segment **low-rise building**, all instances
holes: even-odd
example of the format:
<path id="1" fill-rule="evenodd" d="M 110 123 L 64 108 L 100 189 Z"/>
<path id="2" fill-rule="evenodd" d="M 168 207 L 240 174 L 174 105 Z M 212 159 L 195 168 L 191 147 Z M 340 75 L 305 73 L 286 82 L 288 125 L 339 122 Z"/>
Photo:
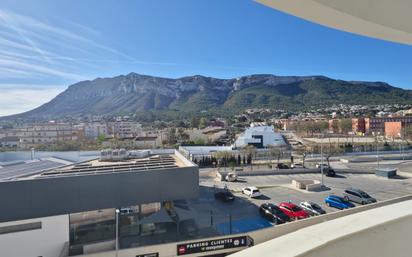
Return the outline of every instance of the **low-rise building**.
<path id="1" fill-rule="evenodd" d="M 6 136 L 8 137 L 4 137 L 0 138 L 0 147 L 12 147 L 10 148 L 18 147 L 20 142 L 20 138 L 16 136 Z"/>
<path id="2" fill-rule="evenodd" d="M 174 201 L 182 201 L 197 198 L 199 191 L 199 178 L 198 167 L 172 148 L 159 151 L 130 151 L 124 159 L 97 159 L 72 165 L 68 165 L 44 171 L 29 176 L 24 173 L 13 179 L 0 178 L 0 203 L 2 207 L 0 214 L 0 255 L 11 257 L 41 256 L 46 257 L 70 256 L 100 252 L 104 256 L 112 254 L 116 244 L 123 249 L 150 244 L 157 244 L 179 240 L 175 225 L 178 220 L 183 232 L 188 213 L 174 205 Z M 25 172 L 30 168 L 26 167 Z"/>
<path id="3" fill-rule="evenodd" d="M 161 137 L 157 136 L 139 136 L 133 139 L 133 144 L 135 148 L 142 149 L 152 149 L 157 148 L 162 146 L 162 142 Z"/>
<path id="4" fill-rule="evenodd" d="M 404 127 L 404 123 L 397 121 L 393 122 L 386 122 L 384 123 L 385 129 L 385 137 L 393 139 L 398 138 L 400 138 L 402 135 L 402 131 Z"/>
<path id="5" fill-rule="evenodd" d="M 37 124 L 30 126 L 25 126 L 27 127 L 17 129 L 17 135 L 20 139 L 20 146 L 24 148 L 29 148 L 41 144 L 48 144 L 61 141 L 61 142 L 68 141 L 74 141 L 79 139 L 79 131 L 74 125 L 70 124 L 63 124 L 48 123 L 44 124 Z"/>
<path id="6" fill-rule="evenodd" d="M 385 132 L 385 123 L 388 122 L 400 122 L 405 126 L 412 125 L 412 116 L 404 116 L 400 117 L 391 117 L 377 118 L 379 117 L 371 118 L 365 118 L 365 133 L 367 134 L 371 134 L 373 133 L 371 132 L 384 134 Z"/>
<path id="7" fill-rule="evenodd" d="M 286 145 L 283 137 L 280 133 L 276 133 L 273 126 L 269 126 L 265 124 L 261 123 L 252 123 L 249 128 L 246 129 L 245 132 L 240 135 L 236 140 L 233 146 L 236 148 L 240 148 L 244 147 L 248 145 L 252 145 L 258 148 L 262 148 L 270 146 L 282 146 Z"/>

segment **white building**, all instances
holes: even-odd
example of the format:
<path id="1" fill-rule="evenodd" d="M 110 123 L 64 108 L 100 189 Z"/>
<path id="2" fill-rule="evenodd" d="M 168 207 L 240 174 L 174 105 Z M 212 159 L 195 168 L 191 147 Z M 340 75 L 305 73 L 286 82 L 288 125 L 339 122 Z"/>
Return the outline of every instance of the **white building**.
<path id="1" fill-rule="evenodd" d="M 20 146 L 25 148 L 32 147 L 39 144 L 48 144 L 60 141 L 74 141 L 79 139 L 79 131 L 72 124 L 56 123 L 47 123 L 45 124 L 36 124 L 34 125 L 16 129 L 17 135 L 20 139 Z"/>
<path id="2" fill-rule="evenodd" d="M 283 137 L 280 133 L 276 133 L 273 126 L 269 126 L 263 123 L 252 123 L 249 128 L 247 128 L 245 132 L 240 135 L 235 142 L 233 146 L 235 148 L 241 148 L 248 145 L 252 145 L 258 148 L 262 148 L 270 146 L 282 146 L 286 145 Z"/>
<path id="3" fill-rule="evenodd" d="M 100 135 L 104 135 L 105 136 L 109 135 L 108 128 L 108 126 L 104 123 L 86 123 L 84 126 L 84 134 L 86 138 L 91 139 L 97 139 Z"/>

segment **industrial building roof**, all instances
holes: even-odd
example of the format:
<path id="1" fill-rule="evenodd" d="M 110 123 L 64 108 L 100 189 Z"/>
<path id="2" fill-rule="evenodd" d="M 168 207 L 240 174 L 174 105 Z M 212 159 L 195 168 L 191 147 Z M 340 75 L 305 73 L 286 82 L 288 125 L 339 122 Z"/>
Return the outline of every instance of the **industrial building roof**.
<path id="1" fill-rule="evenodd" d="M 85 162 L 75 164 L 52 170 L 39 174 L 38 177 L 64 176 L 75 175 L 84 175 L 119 172 L 142 171 L 175 168 L 189 166 L 186 162 L 180 158 L 175 154 L 157 154 L 142 158 L 136 158 L 130 157 L 127 159 L 119 161 L 110 161 L 106 160 L 104 161 L 97 159 Z"/>
<path id="2" fill-rule="evenodd" d="M 35 174 L 55 168 L 67 165 L 67 161 L 61 161 L 55 158 L 51 158 L 49 159 L 44 159 L 38 160 L 28 161 L 13 163 L 1 166 L 0 167 L 0 181 L 20 178 L 21 177 L 29 176 Z"/>

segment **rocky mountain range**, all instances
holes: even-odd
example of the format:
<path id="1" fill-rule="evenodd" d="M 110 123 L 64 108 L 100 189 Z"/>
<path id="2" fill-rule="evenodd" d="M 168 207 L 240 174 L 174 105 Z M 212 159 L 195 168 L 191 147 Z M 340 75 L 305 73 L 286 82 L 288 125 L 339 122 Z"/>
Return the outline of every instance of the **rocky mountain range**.
<path id="1" fill-rule="evenodd" d="M 136 113 L 150 111 L 154 112 L 161 111 L 197 112 L 205 110 L 223 110 L 237 112 L 252 107 L 274 108 L 296 110 L 301 108 L 317 106 L 329 106 L 335 104 L 371 104 L 412 103 L 412 91 L 398 88 L 382 82 L 355 82 L 331 79 L 323 76 L 279 76 L 264 74 L 253 75 L 230 79 L 220 79 L 198 75 L 172 79 L 130 73 L 110 78 L 99 78 L 89 81 L 83 81 L 72 85 L 49 102 L 33 110 L 20 114 L 6 117 L 10 119 L 51 119 L 67 117 L 79 117 L 87 115 L 112 115 Z"/>

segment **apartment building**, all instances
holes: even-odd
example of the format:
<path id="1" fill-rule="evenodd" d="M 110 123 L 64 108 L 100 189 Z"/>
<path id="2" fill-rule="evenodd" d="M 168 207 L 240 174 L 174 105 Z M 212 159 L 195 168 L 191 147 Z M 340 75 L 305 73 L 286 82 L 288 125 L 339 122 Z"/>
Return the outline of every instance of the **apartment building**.
<path id="1" fill-rule="evenodd" d="M 130 138 L 138 136 L 142 129 L 142 125 L 140 123 L 131 121 L 116 121 L 118 122 L 113 122 L 109 123 L 109 131 L 114 137 L 119 138 Z"/>
<path id="2" fill-rule="evenodd" d="M 356 134 L 363 134 L 367 131 L 366 130 L 365 118 L 353 118 L 352 121 L 352 131 Z"/>
<path id="3" fill-rule="evenodd" d="M 404 127 L 412 125 L 412 116 L 401 116 L 397 117 L 385 117 L 363 118 L 356 118 L 352 119 L 352 128 L 353 132 L 357 133 L 361 133 L 369 135 L 376 133 L 383 135 L 390 138 L 397 138 L 401 133 Z"/>
<path id="4" fill-rule="evenodd" d="M 85 123 L 83 126 L 84 134 L 85 138 L 95 140 L 101 135 L 108 136 L 109 134 L 109 129 L 106 123 L 102 123 L 95 122 L 91 123 Z"/>
<path id="5" fill-rule="evenodd" d="M 398 121 L 395 121 L 391 122 L 385 122 L 384 127 L 385 125 L 385 137 L 393 139 L 398 138 L 400 138 L 402 135 L 402 131 L 404 128 L 405 123 L 403 123 Z"/>
<path id="6" fill-rule="evenodd" d="M 60 141 L 71 141 L 78 140 L 80 134 L 78 129 L 71 124 L 60 124 L 48 123 L 46 124 L 38 124 L 21 128 L 16 129 L 17 136 L 20 138 L 20 146 L 24 148 L 32 147 L 39 144 L 43 144 L 52 143 Z"/>

